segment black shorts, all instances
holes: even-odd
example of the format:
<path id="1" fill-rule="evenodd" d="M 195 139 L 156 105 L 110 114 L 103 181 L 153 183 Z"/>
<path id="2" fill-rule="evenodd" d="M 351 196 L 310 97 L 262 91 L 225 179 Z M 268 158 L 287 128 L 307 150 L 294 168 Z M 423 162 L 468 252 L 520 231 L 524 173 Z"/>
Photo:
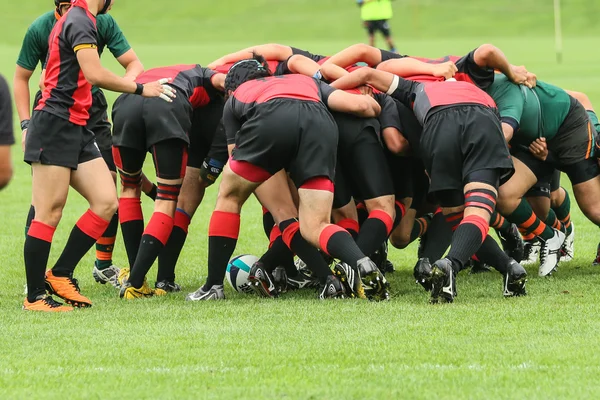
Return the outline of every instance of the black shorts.
<path id="1" fill-rule="evenodd" d="M 595 130 L 584 107 L 575 99 L 571 97 L 571 103 L 569 111 L 563 122 L 559 128 L 557 134 L 551 139 L 547 143 L 549 151 L 557 161 L 559 167 L 575 164 L 579 162 L 593 157 L 595 148 Z"/>
<path id="2" fill-rule="evenodd" d="M 323 103 L 290 99 L 276 99 L 255 106 L 255 111 L 244 123 L 235 137 L 235 146 L 231 160 L 246 162 L 272 175 L 283 169 L 287 170 L 298 188 L 310 178 L 325 177 L 334 182 L 338 137 L 337 127 L 331 115 Z M 254 181 L 264 181 L 269 177 L 261 176 Z"/>
<path id="3" fill-rule="evenodd" d="M 555 169 L 551 175 L 549 174 L 538 180 L 538 182 L 526 193 L 525 197 L 545 197 L 550 198 L 550 194 L 560 188 L 560 182 L 561 172 Z"/>
<path id="4" fill-rule="evenodd" d="M 419 158 L 411 157 L 399 157 L 387 152 L 386 154 L 394 186 L 395 196 L 397 200 L 405 198 L 412 198 L 411 208 L 416 209 L 425 201 L 429 188 L 429 180 L 422 162 Z"/>
<path id="5" fill-rule="evenodd" d="M 482 170 L 496 170 L 499 174 L 501 184 L 507 181 L 514 172 L 514 168 L 499 120 L 492 110 L 486 107 L 477 105 L 456 105 L 441 109 L 428 116 L 425 122 L 420 144 L 424 165 L 431 180 L 429 193 L 445 190 L 453 190 L 462 192 L 468 177 L 471 173 Z"/>
<path id="6" fill-rule="evenodd" d="M 380 124 L 376 118 L 361 118 L 342 113 L 332 113 L 338 128 L 339 136 L 337 157 L 339 166 L 346 177 L 345 183 L 355 199 L 368 200 L 382 196 L 394 194 L 394 186 L 383 148 L 379 140 Z"/>
<path id="7" fill-rule="evenodd" d="M 87 123 L 87 128 L 94 133 L 100 151 L 109 150 L 109 154 L 112 146 L 111 127 L 112 127 L 108 117 L 108 106 L 106 98 L 104 94 L 100 89 L 92 95 L 92 104 L 89 110 L 89 119 Z"/>
<path id="8" fill-rule="evenodd" d="M 200 168 L 210 152 L 213 142 L 217 135 L 221 135 L 220 142 L 224 149 L 225 156 L 223 164 L 227 161 L 227 145 L 222 123 L 223 105 L 223 101 L 212 101 L 210 103 L 193 111 L 192 123 L 189 135 L 188 166 L 195 168 Z"/>
<path id="9" fill-rule="evenodd" d="M 114 126 L 112 142 L 115 147 L 127 147 L 146 152 L 154 144 L 171 139 L 179 139 L 189 144 L 188 133 L 191 127 L 193 110 L 189 101 L 183 96 L 179 95 L 170 103 L 158 98 L 146 98 L 132 94 L 123 94 L 117 98 L 113 106 L 112 117 Z"/>
<path id="10" fill-rule="evenodd" d="M 45 165 L 53 165 L 65 167 L 76 170 L 79 164 L 101 157 L 101 153 L 96 143 L 94 134 L 84 126 L 74 124 L 64 119 L 44 111 L 33 111 L 27 134 L 24 160 L 29 164 L 38 162 Z"/>
<path id="11" fill-rule="evenodd" d="M 364 21 L 364 25 L 370 35 L 374 35 L 378 31 L 380 31 L 384 37 L 388 38 L 392 34 L 387 20 L 372 20 L 370 21 Z"/>

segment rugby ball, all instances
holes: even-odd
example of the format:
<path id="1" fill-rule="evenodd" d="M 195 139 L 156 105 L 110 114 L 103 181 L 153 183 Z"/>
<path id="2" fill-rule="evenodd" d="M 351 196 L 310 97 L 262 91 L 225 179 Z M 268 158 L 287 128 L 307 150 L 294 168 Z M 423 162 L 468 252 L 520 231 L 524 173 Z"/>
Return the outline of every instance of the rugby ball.
<path id="1" fill-rule="evenodd" d="M 240 255 L 230 260 L 227 266 L 226 275 L 227 280 L 234 290 L 238 292 L 247 293 L 252 292 L 248 279 L 249 273 L 252 266 L 258 259 L 258 257 L 251 255 Z"/>

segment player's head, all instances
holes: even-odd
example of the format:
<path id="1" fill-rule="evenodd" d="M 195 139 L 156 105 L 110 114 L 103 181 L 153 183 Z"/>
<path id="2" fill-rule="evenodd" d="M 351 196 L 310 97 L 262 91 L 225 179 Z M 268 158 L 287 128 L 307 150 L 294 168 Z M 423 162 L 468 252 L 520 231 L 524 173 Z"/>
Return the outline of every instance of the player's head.
<path id="1" fill-rule="evenodd" d="M 55 5 L 56 9 L 56 13 L 60 16 L 64 15 L 68 10 L 71 6 L 71 4 L 70 0 L 54 0 Z"/>
<path id="2" fill-rule="evenodd" d="M 106 14 L 111 8 L 114 1 L 115 0 L 102 0 L 101 5 L 102 3 L 102 7 L 98 12 L 98 14 Z"/>
<path id="3" fill-rule="evenodd" d="M 251 58 L 239 61 L 230 68 L 226 76 L 225 83 L 225 92 L 228 93 L 235 91 L 238 87 L 247 81 L 255 79 L 267 77 L 272 75 L 267 63 L 263 56 L 253 53 L 253 57 Z"/>

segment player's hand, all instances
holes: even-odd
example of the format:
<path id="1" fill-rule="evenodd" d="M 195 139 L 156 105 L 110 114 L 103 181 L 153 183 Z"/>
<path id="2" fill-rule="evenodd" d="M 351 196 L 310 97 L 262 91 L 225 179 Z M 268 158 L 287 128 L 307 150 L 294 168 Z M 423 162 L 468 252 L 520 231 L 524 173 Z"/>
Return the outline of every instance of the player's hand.
<path id="1" fill-rule="evenodd" d="M 362 95 L 373 96 L 373 89 L 371 86 L 367 85 L 361 85 L 363 86 L 359 86 L 358 89 Z"/>
<path id="2" fill-rule="evenodd" d="M 533 87 L 529 81 L 528 83 L 528 73 L 527 69 L 523 66 L 515 66 L 511 65 L 511 73 L 509 77 L 509 78 L 513 83 L 518 84 L 522 84 L 528 86 L 529 88 Z"/>
<path id="3" fill-rule="evenodd" d="M 527 77 L 526 86 L 530 87 L 528 88 L 533 88 L 536 86 L 537 82 L 537 75 L 531 72 L 527 72 Z"/>
<path id="4" fill-rule="evenodd" d="M 147 98 L 158 97 L 168 102 L 172 102 L 172 98 L 176 98 L 175 91 L 171 86 L 165 84 L 172 80 L 169 78 L 164 78 L 157 81 L 144 84 L 144 90 L 143 88 L 142 96 Z"/>
<path id="5" fill-rule="evenodd" d="M 546 140 L 545 138 L 538 138 L 530 144 L 529 149 L 532 154 L 537 158 L 543 161 L 545 161 L 548 156 L 548 150 Z"/>
<path id="6" fill-rule="evenodd" d="M 21 141 L 22 151 L 25 152 L 26 141 L 27 129 L 23 129 L 22 132 L 22 136 Z"/>
<path id="7" fill-rule="evenodd" d="M 438 77 L 444 77 L 445 79 L 449 79 L 453 77 L 457 71 L 456 65 L 452 61 L 448 61 L 443 63 L 433 65 L 433 76 Z"/>

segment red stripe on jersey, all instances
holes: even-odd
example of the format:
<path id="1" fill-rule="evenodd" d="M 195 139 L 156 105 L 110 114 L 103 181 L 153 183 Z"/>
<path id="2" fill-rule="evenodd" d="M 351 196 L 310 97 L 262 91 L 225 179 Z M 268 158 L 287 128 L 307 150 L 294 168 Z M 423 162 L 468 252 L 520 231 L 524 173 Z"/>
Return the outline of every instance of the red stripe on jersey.
<path id="1" fill-rule="evenodd" d="M 445 81 L 436 83 L 424 84 L 424 91 L 427 96 L 429 102 L 430 108 L 446 105 L 469 103 L 479 104 L 493 108 L 496 108 L 496 104 L 489 95 L 470 83 L 458 81 Z"/>
<path id="2" fill-rule="evenodd" d="M 177 76 L 180 72 L 190 70 L 195 68 L 196 64 L 185 65 L 181 64 L 182 65 L 178 65 L 163 67 L 159 67 L 148 70 L 144 72 L 135 79 L 137 83 L 143 84 L 156 81 L 163 78 L 170 78 L 172 82 Z"/>
<path id="3" fill-rule="evenodd" d="M 313 78 L 302 75 L 288 75 L 251 80 L 241 85 L 234 93 L 234 97 L 238 100 L 244 103 L 263 103 L 276 98 L 289 98 L 307 101 L 320 102 L 320 96 L 319 90 Z"/>
<path id="4" fill-rule="evenodd" d="M 198 108 L 204 106 L 210 102 L 210 98 L 205 88 L 201 87 L 196 87 L 192 95 L 189 100 L 193 108 Z"/>

